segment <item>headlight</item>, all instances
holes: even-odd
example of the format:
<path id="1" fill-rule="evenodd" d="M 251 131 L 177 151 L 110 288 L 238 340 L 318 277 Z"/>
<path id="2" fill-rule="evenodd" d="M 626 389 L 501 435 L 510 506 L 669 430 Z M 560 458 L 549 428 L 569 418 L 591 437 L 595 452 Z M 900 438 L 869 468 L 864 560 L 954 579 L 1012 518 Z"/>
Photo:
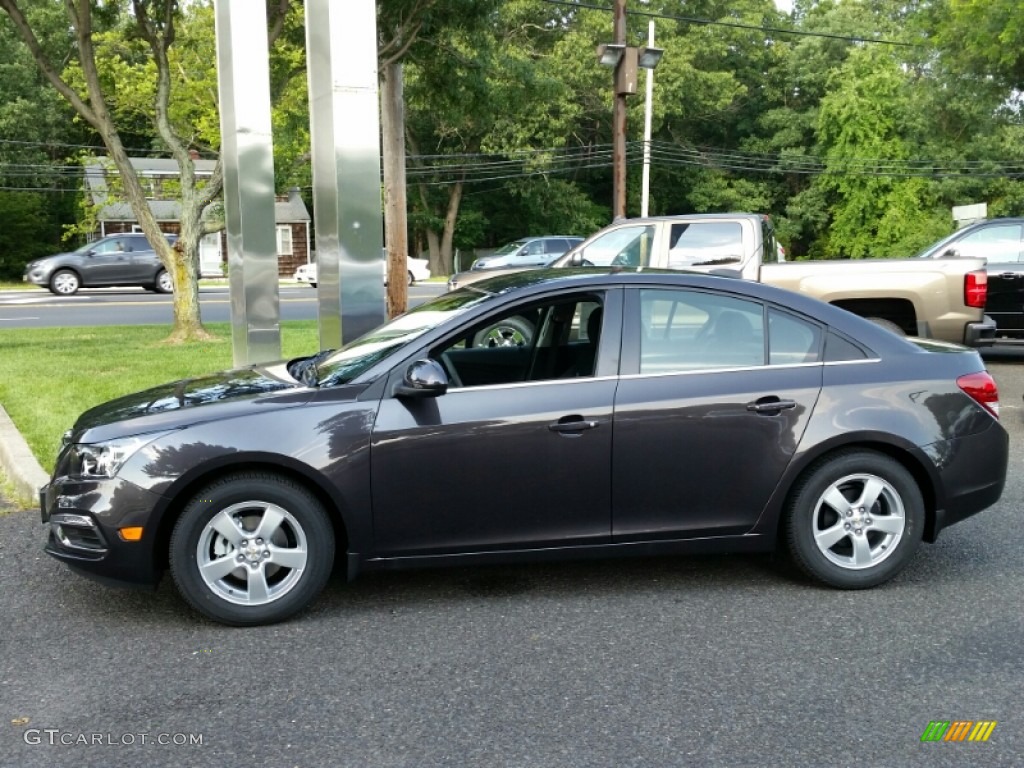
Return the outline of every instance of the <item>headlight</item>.
<path id="1" fill-rule="evenodd" d="M 72 476 L 84 479 L 96 479 L 113 478 L 128 459 L 145 446 L 168 433 L 161 432 L 116 439 L 98 443 L 72 445 L 70 471 Z"/>

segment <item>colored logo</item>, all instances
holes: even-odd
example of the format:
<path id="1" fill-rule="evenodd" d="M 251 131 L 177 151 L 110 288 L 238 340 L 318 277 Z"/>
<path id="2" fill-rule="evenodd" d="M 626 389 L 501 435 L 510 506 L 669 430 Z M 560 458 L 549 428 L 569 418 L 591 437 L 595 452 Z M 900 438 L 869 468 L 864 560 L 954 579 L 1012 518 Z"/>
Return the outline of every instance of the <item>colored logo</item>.
<path id="1" fill-rule="evenodd" d="M 926 742 L 949 741 L 961 742 L 965 741 L 984 742 L 988 740 L 997 725 L 997 721 L 930 721 L 919 741 Z"/>

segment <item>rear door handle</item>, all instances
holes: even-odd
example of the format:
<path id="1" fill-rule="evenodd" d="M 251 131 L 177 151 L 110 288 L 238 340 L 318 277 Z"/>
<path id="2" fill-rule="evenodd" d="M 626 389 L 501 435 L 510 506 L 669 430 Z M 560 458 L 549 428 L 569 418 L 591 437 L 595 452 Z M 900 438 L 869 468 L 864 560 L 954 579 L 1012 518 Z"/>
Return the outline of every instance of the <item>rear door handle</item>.
<path id="1" fill-rule="evenodd" d="M 768 396 L 746 404 L 746 409 L 751 412 L 760 413 L 772 414 L 797 407 L 797 402 L 790 400 L 784 400 L 774 396 Z"/>
<path id="2" fill-rule="evenodd" d="M 599 422 L 595 421 L 585 420 L 578 416 L 570 416 L 561 418 L 558 422 L 548 425 L 548 430 L 562 434 L 576 435 L 585 431 L 599 427 Z"/>

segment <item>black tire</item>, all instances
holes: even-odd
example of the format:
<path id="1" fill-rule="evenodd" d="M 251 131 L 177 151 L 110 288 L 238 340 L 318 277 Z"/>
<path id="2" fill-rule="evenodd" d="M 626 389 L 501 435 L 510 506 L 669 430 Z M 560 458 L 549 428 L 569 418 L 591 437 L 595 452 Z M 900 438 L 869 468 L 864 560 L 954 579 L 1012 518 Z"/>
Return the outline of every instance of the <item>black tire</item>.
<path id="1" fill-rule="evenodd" d="M 66 269 L 60 269 L 51 276 L 49 288 L 53 294 L 68 296 L 76 294 L 81 286 L 81 280 L 78 274 L 72 270 Z"/>
<path id="2" fill-rule="evenodd" d="M 153 290 L 158 293 L 167 294 L 173 292 L 173 285 L 166 270 L 160 269 L 155 276 L 153 286 Z"/>
<path id="3" fill-rule="evenodd" d="M 410 270 L 408 273 L 408 285 L 412 287 L 415 283 L 415 279 L 413 274 Z"/>
<path id="4" fill-rule="evenodd" d="M 317 282 L 310 282 L 309 284 L 311 287 L 316 288 L 317 286 Z"/>
<path id="5" fill-rule="evenodd" d="M 890 579 L 906 566 L 920 545 L 925 517 L 924 503 L 920 489 L 911 474 L 897 460 L 870 450 L 848 449 L 823 458 L 811 466 L 795 485 L 784 513 L 783 532 L 787 548 L 795 564 L 806 574 L 830 586 L 845 589 L 861 589 L 875 586 Z M 856 504 L 867 499 L 868 504 Z"/>
<path id="6" fill-rule="evenodd" d="M 234 627 L 275 623 L 288 618 L 309 605 L 320 594 L 332 571 L 335 545 L 332 526 L 322 505 L 307 488 L 292 480 L 269 473 L 239 473 L 220 479 L 199 492 L 187 505 L 175 525 L 170 542 L 170 569 L 178 590 L 189 605 L 211 619 Z M 266 540 L 259 533 L 270 533 Z"/>
<path id="7" fill-rule="evenodd" d="M 879 326 L 887 329 L 900 336 L 906 336 L 906 333 L 902 327 L 893 321 L 879 317 L 867 317 L 866 319 Z"/>
<path id="8" fill-rule="evenodd" d="M 474 336 L 473 347 L 516 346 L 529 346 L 532 340 L 534 329 L 533 325 L 523 318 L 515 315 L 490 325 L 477 332 Z"/>

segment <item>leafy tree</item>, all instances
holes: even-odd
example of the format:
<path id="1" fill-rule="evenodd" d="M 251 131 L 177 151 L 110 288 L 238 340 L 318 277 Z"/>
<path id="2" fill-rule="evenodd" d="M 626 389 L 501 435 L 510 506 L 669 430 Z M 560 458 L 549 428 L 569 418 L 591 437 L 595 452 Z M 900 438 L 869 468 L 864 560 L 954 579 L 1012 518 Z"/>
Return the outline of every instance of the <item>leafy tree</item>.
<path id="1" fill-rule="evenodd" d="M 44 78 L 100 137 L 117 171 L 125 195 L 141 228 L 172 276 L 174 287 L 174 326 L 169 340 L 177 342 L 210 338 L 201 323 L 197 281 L 199 244 L 203 235 L 219 226 L 203 218 L 204 211 L 217 199 L 223 185 L 220 163 L 206 185 L 198 184 L 190 151 L 196 136 L 216 140 L 215 91 L 210 89 L 211 69 L 215 63 L 211 37 L 198 37 L 176 47 L 183 11 L 175 0 L 132 0 L 129 14 L 123 5 L 87 0 L 66 0 L 63 4 L 72 39 L 60 58 L 41 44 L 39 28 L 25 11 L 26 0 L 0 0 L 0 4 L 14 30 L 31 54 Z M 124 140 L 125 131 L 140 131 L 144 115 L 160 143 L 177 162 L 181 178 L 179 246 L 172 248 L 162 234 L 131 161 Z M 202 98 L 171 98 L 187 90 L 190 80 L 177 78 L 180 72 L 200 72 Z M 271 6 L 274 29 L 290 3 L 284 2 Z M 197 14 L 209 13 L 209 7 L 197 3 L 186 9 Z M 66 71 L 64 61 L 74 63 Z"/>

